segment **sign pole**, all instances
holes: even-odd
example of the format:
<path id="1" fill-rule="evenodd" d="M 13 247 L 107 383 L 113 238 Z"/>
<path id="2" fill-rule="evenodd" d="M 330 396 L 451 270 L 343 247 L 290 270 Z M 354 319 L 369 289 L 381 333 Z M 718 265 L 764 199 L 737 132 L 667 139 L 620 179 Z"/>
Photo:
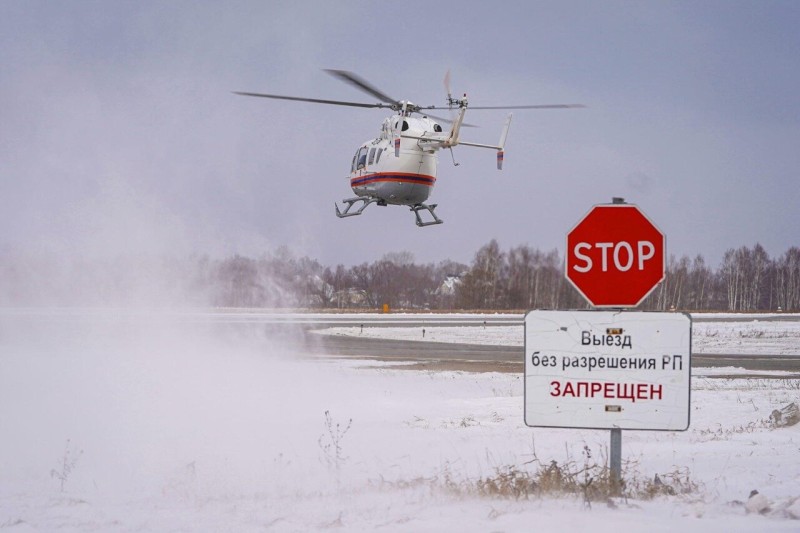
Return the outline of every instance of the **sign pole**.
<path id="1" fill-rule="evenodd" d="M 618 427 L 614 427 L 610 429 L 610 455 L 609 459 L 610 465 L 610 473 L 611 489 L 613 497 L 622 495 L 622 474 L 621 470 L 622 456 L 622 429 Z M 620 198 L 613 198 L 612 202 L 615 204 L 625 204 L 624 199 Z M 624 310 L 620 307 L 617 311 L 621 312 Z"/>
<path id="2" fill-rule="evenodd" d="M 610 431 L 610 463 L 611 485 L 613 495 L 618 496 L 621 492 L 621 482 L 622 478 L 621 471 L 621 454 L 622 432 L 621 428 L 612 428 Z"/>

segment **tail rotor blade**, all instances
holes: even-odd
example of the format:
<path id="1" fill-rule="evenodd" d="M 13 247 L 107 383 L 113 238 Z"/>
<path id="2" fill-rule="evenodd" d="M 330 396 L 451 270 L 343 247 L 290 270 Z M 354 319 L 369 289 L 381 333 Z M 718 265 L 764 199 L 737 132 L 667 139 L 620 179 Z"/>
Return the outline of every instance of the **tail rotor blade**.
<path id="1" fill-rule="evenodd" d="M 446 90 L 448 103 L 451 102 L 452 98 L 451 87 L 450 83 L 451 81 L 451 76 L 450 69 L 448 69 L 443 80 L 445 89 Z"/>

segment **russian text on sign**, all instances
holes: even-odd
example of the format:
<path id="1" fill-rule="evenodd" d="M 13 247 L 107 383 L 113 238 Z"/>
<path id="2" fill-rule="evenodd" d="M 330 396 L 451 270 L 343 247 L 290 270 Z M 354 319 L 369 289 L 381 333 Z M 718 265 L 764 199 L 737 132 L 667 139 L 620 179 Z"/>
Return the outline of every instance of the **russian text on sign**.
<path id="1" fill-rule="evenodd" d="M 614 346 L 632 348 L 632 340 L 630 335 L 615 335 L 609 334 L 597 336 L 590 331 L 581 331 L 581 344 L 584 345 L 605 346 Z"/>
<path id="2" fill-rule="evenodd" d="M 631 383 L 591 382 L 581 381 L 575 382 L 567 380 L 562 388 L 562 382 L 554 380 L 550 382 L 551 387 L 550 396 L 557 397 L 593 398 L 597 396 L 606 399 L 620 399 L 634 401 L 639 400 L 662 400 L 663 386 L 659 385 L 641 383 L 635 384 Z"/>
<path id="3" fill-rule="evenodd" d="M 690 415 L 691 367 L 691 316 L 680 313 L 665 313 L 618 311 L 543 311 L 528 312 L 525 323 L 525 421 L 529 426 L 637 429 L 682 431 L 688 428 Z"/>

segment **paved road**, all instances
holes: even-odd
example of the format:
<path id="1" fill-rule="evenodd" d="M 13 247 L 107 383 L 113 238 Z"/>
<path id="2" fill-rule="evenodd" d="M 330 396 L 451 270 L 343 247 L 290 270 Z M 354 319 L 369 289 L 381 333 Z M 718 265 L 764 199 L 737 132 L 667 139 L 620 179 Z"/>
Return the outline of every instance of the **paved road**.
<path id="1" fill-rule="evenodd" d="M 523 324 L 525 316 L 519 313 L 505 314 L 382 314 L 323 314 L 303 313 L 289 314 L 247 313 L 218 314 L 228 320 L 235 321 L 280 324 L 292 324 L 315 328 L 342 327 L 380 327 L 471 326 L 515 326 Z M 734 315 L 718 316 L 700 313 L 691 315 L 694 323 L 759 321 L 764 322 L 800 322 L 800 314 L 743 315 L 739 316 Z"/>
<path id="2" fill-rule="evenodd" d="M 318 354 L 356 356 L 403 360 L 432 359 L 515 362 L 522 364 L 523 351 L 521 347 L 441 343 L 418 341 L 408 341 L 340 336 L 309 334 L 306 337 L 306 348 Z"/>
<path id="3" fill-rule="evenodd" d="M 347 357 L 402 363 L 404 369 L 523 372 L 523 351 L 521 347 L 494 346 L 409 341 L 324 335 L 308 333 L 305 338 L 307 352 L 322 356 Z"/>
<path id="4" fill-rule="evenodd" d="M 183 322 L 204 322 L 235 326 L 252 326 L 269 332 L 277 338 L 287 337 L 295 340 L 298 333 L 311 354 L 379 359 L 413 363 L 412 367 L 435 368 L 495 369 L 522 371 L 523 347 L 451 344 L 416 341 L 404 341 L 312 334 L 309 330 L 340 326 L 359 327 L 411 327 L 416 328 L 454 326 L 492 327 L 521 325 L 525 317 L 521 314 L 371 314 L 281 313 L 258 310 L 216 311 L 199 310 L 158 315 L 152 318 L 159 321 L 171 319 Z M 692 367 L 741 367 L 753 372 L 777 370 L 794 372 L 800 379 L 800 356 L 744 356 L 728 354 L 695 354 L 692 358 Z M 89 320 L 127 316 L 124 311 L 93 310 L 79 309 L 72 310 L 0 309 L 0 318 L 24 320 L 28 319 Z M 708 322 L 757 320 L 765 322 L 784 321 L 800 321 L 800 314 L 739 316 L 711 316 L 700 314 L 692 316 L 695 323 Z M 137 311 L 127 311 L 135 318 L 143 318 Z"/>
<path id="5" fill-rule="evenodd" d="M 288 339 L 294 344 L 298 334 L 308 353 L 323 356 L 342 356 L 411 362 L 413 367 L 432 368 L 436 367 L 480 369 L 494 369 L 522 371 L 523 347 L 451 344 L 415 341 L 404 341 L 312 334 L 309 330 L 340 326 L 359 327 L 409 327 L 480 326 L 485 327 L 522 325 L 524 314 L 349 314 L 270 312 L 256 309 L 224 311 L 200 309 L 176 312 L 153 313 L 136 310 L 76 309 L 0 308 L 0 318 L 11 323 L 30 321 L 87 322 L 124 319 L 189 322 L 220 324 L 224 326 L 251 326 L 267 332 L 277 339 Z M 692 358 L 692 367 L 741 367 L 753 372 L 777 370 L 794 372 L 800 379 L 800 356 L 744 356 L 732 354 L 695 354 Z M 699 314 L 693 316 L 694 323 L 755 320 L 764 322 L 787 321 L 800 322 L 800 314 L 718 316 Z"/>
<path id="6" fill-rule="evenodd" d="M 363 313 L 357 314 L 268 312 L 255 309 L 226 311 L 197 311 L 176 314 L 173 319 L 236 325 L 248 325 L 263 328 L 278 336 L 301 332 L 307 352 L 314 354 L 378 359 L 429 364 L 433 361 L 448 362 L 450 368 L 454 365 L 473 368 L 497 368 L 522 370 L 523 347 L 443 343 L 360 338 L 355 336 L 336 336 L 313 334 L 309 330 L 333 327 L 390 327 L 431 328 L 449 326 L 489 327 L 522 325 L 525 318 L 522 313 L 502 314 L 481 314 L 477 313 L 449 314 L 426 313 L 392 314 Z M 800 378 L 800 357 L 774 356 L 746 356 L 731 354 L 699 354 L 692 357 L 692 367 L 740 367 L 753 371 L 783 370 L 796 372 Z M 788 321 L 800 321 L 800 314 L 737 316 L 715 316 L 700 314 L 691 316 L 695 323 L 755 320 L 765 322 Z M 81 317 L 86 314 L 86 310 L 78 312 Z M 25 313 L 17 309 L 14 314 Z M 61 316 L 64 311 L 55 311 Z"/>
<path id="7" fill-rule="evenodd" d="M 522 371 L 524 352 L 522 347 L 439 343 L 419 341 L 407 341 L 324 335 L 307 333 L 305 337 L 305 347 L 308 352 L 321 355 L 353 357 L 409 363 L 416 363 L 413 368 L 426 368 L 437 367 L 469 369 L 500 369 Z M 748 375 L 753 376 L 765 371 L 787 371 L 796 373 L 782 378 L 800 378 L 800 356 L 767 355 L 695 354 L 692 357 L 692 367 L 697 368 L 722 367 L 737 367 L 749 370 Z"/>

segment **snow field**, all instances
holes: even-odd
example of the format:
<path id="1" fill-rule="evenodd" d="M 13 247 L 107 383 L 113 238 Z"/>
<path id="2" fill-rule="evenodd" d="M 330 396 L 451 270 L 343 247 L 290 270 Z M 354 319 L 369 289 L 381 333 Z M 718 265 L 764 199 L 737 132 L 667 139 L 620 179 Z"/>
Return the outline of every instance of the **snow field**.
<path id="1" fill-rule="evenodd" d="M 800 448 L 800 426 L 774 430 L 765 422 L 771 410 L 800 399 L 798 380 L 693 379 L 691 427 L 687 432 L 622 432 L 626 474 L 646 479 L 683 471 L 699 488 L 692 494 L 618 503 L 616 510 L 596 501 L 590 510 L 575 496 L 549 496 L 527 500 L 495 499 L 447 490 L 446 478 L 463 488 L 505 466 L 535 467 L 531 460 L 582 463 L 584 446 L 598 463 L 606 460 L 608 431 L 527 428 L 522 421 L 522 376 L 513 374 L 408 371 L 369 361 L 311 359 L 263 335 L 257 327 L 125 320 L 98 321 L 0 321 L 0 424 L 7 438 L 0 439 L 0 528 L 12 531 L 171 531 L 287 531 L 327 529 L 405 531 L 470 531 L 538 529 L 566 531 L 672 530 L 701 531 L 796 531 L 800 522 L 787 518 L 800 495 L 797 455 Z M 332 436 L 325 423 L 325 410 L 342 431 L 352 418 L 352 425 L 339 439 L 342 454 L 337 466 L 324 451 Z M 754 488 L 769 498 L 774 511 L 766 516 L 747 514 L 741 504 Z M 68 449 L 82 451 L 61 492 L 59 479 L 52 477 Z"/>

